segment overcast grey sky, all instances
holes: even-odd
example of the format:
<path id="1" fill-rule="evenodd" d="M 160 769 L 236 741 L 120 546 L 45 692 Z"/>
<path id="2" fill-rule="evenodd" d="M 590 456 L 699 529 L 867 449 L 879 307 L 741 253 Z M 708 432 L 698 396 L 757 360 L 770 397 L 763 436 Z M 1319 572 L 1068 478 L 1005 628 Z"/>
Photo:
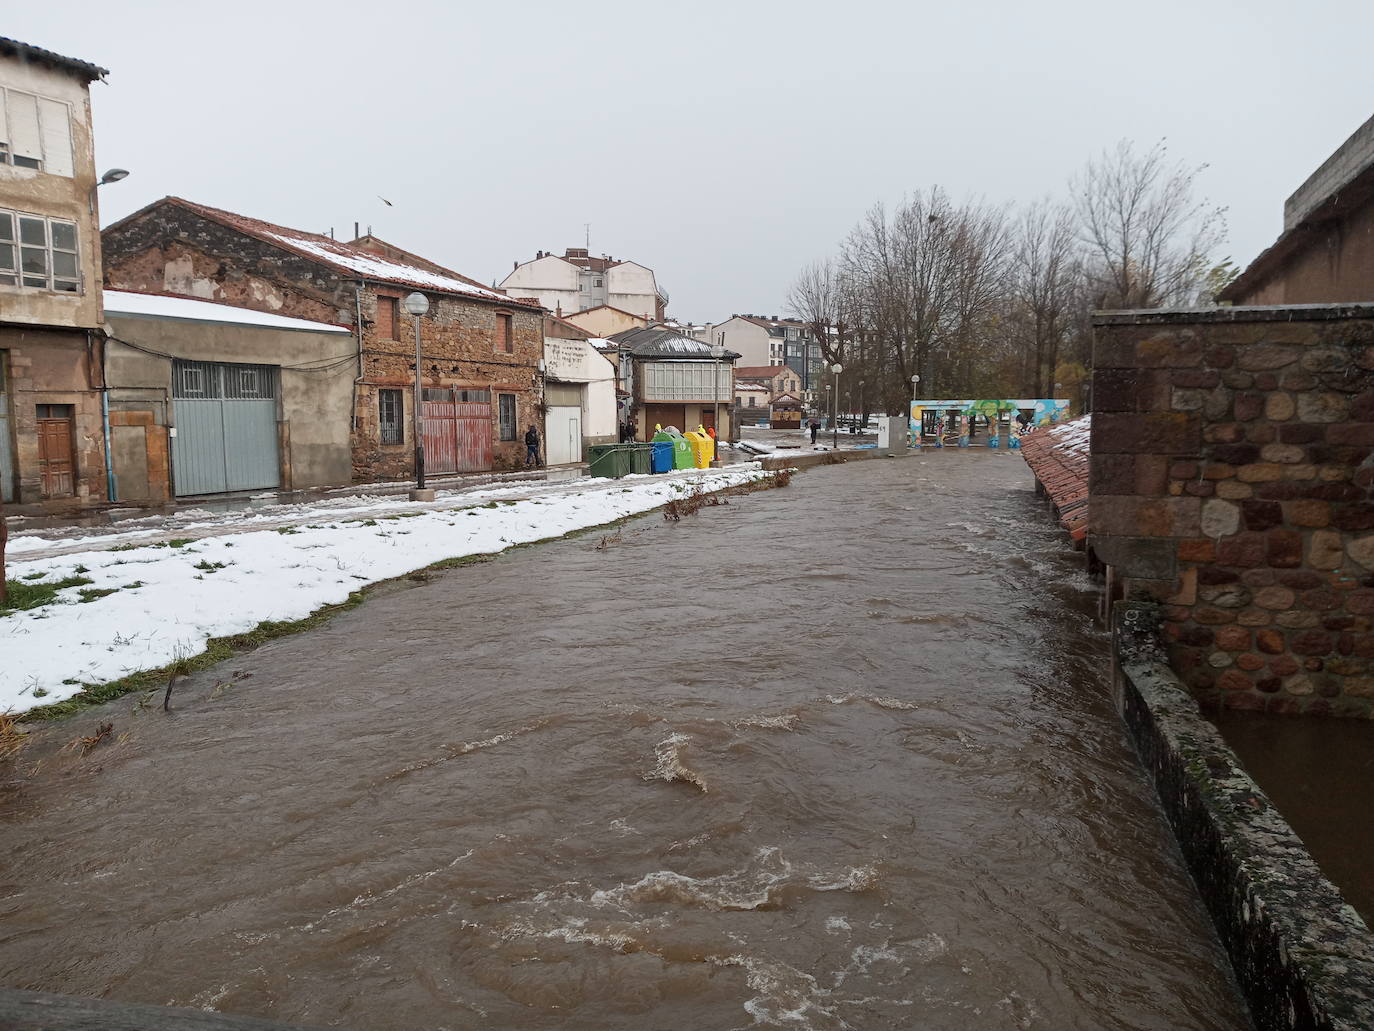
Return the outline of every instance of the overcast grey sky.
<path id="1" fill-rule="evenodd" d="M 1230 210 L 1229 254 L 1243 266 L 1280 230 L 1282 201 L 1374 111 L 1374 4 L 1366 0 L 1158 0 L 1127 4 L 1096 0 L 696 2 L 369 2 L 81 0 L 6 7 L 0 33 L 110 68 L 108 83 L 93 86 L 98 164 L 130 168 L 131 178 L 100 191 L 105 224 L 169 193 L 298 228 L 349 235 L 356 220 L 390 241 L 487 282 L 538 250 L 579 246 L 590 221 L 592 251 L 632 258 L 655 269 L 677 318 L 718 322 L 733 312 L 780 313 L 797 267 L 829 253 L 866 207 L 938 183 L 955 196 L 1017 202 L 1058 191 L 1090 155 L 1126 136 L 1144 145 L 1166 136 L 1172 155 L 1209 166 L 1201 191 Z"/>

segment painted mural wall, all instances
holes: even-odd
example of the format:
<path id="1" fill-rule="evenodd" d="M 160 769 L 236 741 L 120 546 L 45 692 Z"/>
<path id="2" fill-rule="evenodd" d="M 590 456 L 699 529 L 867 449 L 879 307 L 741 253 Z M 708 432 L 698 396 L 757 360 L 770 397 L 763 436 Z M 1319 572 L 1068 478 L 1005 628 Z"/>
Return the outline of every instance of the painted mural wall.
<path id="1" fill-rule="evenodd" d="M 1062 399 L 918 399 L 911 402 L 909 427 L 913 438 L 940 446 L 949 445 L 968 446 L 971 441 L 981 440 L 998 447 L 996 429 L 1000 421 L 1009 424 L 1012 448 L 1018 446 L 1018 438 L 1038 427 L 1056 425 L 1069 419 L 1070 400 Z"/>

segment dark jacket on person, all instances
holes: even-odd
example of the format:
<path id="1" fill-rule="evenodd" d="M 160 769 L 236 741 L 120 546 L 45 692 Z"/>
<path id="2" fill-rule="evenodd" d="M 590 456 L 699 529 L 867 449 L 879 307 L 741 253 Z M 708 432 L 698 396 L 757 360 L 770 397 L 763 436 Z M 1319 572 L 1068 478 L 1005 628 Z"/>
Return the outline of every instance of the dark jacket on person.
<path id="1" fill-rule="evenodd" d="M 532 427 L 526 433 L 524 437 L 524 441 L 528 447 L 538 447 L 540 443 L 540 436 L 537 430 Z"/>

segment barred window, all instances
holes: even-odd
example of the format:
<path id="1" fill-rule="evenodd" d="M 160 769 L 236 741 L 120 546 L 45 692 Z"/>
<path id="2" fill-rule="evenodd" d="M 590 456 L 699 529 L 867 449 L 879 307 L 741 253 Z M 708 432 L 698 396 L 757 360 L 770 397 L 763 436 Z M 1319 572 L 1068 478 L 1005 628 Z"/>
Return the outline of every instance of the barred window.
<path id="1" fill-rule="evenodd" d="M 397 389 L 381 389 L 379 393 L 379 408 L 380 440 L 382 444 L 403 444 L 403 405 L 402 392 Z"/>
<path id="2" fill-rule="evenodd" d="M 516 398 L 514 394 L 503 393 L 498 395 L 499 407 L 500 437 L 501 441 L 512 441 L 516 439 Z"/>

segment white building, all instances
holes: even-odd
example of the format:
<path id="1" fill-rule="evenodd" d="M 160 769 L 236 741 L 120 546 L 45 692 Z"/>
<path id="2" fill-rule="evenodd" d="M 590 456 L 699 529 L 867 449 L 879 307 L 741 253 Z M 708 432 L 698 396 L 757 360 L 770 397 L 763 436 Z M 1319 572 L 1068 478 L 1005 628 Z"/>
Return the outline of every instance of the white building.
<path id="1" fill-rule="evenodd" d="M 799 375 L 801 390 L 815 389 L 820 380 L 823 368 L 822 354 L 809 325 L 799 320 L 737 313 L 727 320 L 714 326 L 711 335 L 712 342 L 723 340 L 724 346 L 741 354 L 741 364 L 747 366 L 765 366 L 786 365 Z"/>
<path id="2" fill-rule="evenodd" d="M 599 352 L 585 330 L 559 319 L 547 317 L 544 329 L 545 392 L 545 441 L 548 466 L 583 462 L 586 445 L 618 442 L 618 419 L 615 364 Z"/>
<path id="3" fill-rule="evenodd" d="M 663 320 L 669 296 L 658 286 L 653 270 L 634 262 L 608 256 L 592 257 L 585 248 L 568 248 L 562 257 L 540 251 L 532 261 L 516 264 L 513 271 L 500 283 L 500 288 L 515 297 L 534 297 L 548 310 L 566 315 L 607 305 L 651 322 Z"/>

